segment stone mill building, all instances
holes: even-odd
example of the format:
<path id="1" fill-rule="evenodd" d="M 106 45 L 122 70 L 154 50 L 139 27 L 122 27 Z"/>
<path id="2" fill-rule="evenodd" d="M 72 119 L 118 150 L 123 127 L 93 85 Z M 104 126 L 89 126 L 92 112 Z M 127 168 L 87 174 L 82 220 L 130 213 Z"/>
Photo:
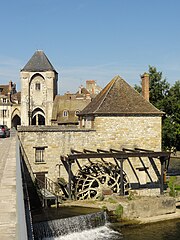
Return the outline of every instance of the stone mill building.
<path id="1" fill-rule="evenodd" d="M 61 179 L 67 183 L 72 181 L 72 185 L 79 198 L 86 198 L 91 192 L 90 188 L 82 183 L 90 181 L 93 188 L 92 192 L 96 198 L 102 189 L 109 189 L 114 192 L 118 192 L 123 177 L 127 184 L 127 188 L 135 191 L 139 194 L 158 194 L 160 189 L 159 184 L 161 180 L 162 172 L 162 164 L 166 161 L 162 157 L 161 148 L 162 112 L 153 106 L 149 101 L 149 77 L 146 73 L 142 75 L 142 90 L 143 96 L 138 93 L 124 80 L 120 76 L 116 76 L 101 90 L 94 80 L 90 80 L 86 81 L 86 87 L 80 86 L 78 90 L 74 93 L 67 92 L 62 96 L 58 95 L 58 74 L 57 72 L 43 51 L 37 50 L 20 72 L 21 86 L 21 93 L 17 93 L 13 84 L 8 87 L 0 86 L 0 94 L 1 100 L 0 109 L 3 110 L 3 122 L 6 120 L 9 125 L 17 127 L 22 150 L 23 157 L 29 167 L 29 171 L 38 179 L 45 183 L 47 178 L 56 183 Z M 5 119 L 4 110 L 6 106 L 9 115 Z M 78 154 L 79 160 L 74 154 Z"/>
<path id="2" fill-rule="evenodd" d="M 23 114 L 21 121 L 21 126 L 18 127 L 18 135 L 23 147 L 24 155 L 29 164 L 34 175 L 43 181 L 47 178 L 55 182 L 62 177 L 67 183 L 68 179 L 67 163 L 64 160 L 74 152 L 82 153 L 89 152 L 107 152 L 113 149 L 116 151 L 137 151 L 133 149 L 140 149 L 147 151 L 161 151 L 161 120 L 163 113 L 153 106 L 148 100 L 149 92 L 148 88 L 149 84 L 149 77 L 147 73 L 142 76 L 143 97 L 137 92 L 124 80 L 120 76 L 116 76 L 107 84 L 103 90 L 98 92 L 99 88 L 95 85 L 93 81 L 88 82 L 92 89 L 79 89 L 76 94 L 71 94 L 67 93 L 63 96 L 57 96 L 57 84 L 58 74 L 42 51 L 37 51 L 21 71 L 22 92 L 21 95 L 21 111 Z M 143 194 L 148 192 L 151 187 L 151 194 L 156 194 L 160 191 L 155 186 L 159 184 L 160 161 L 152 159 L 149 157 L 134 157 L 125 159 L 123 165 L 124 176 L 127 176 L 128 183 L 137 190 L 140 186 L 145 188 Z M 84 160 L 80 159 L 72 164 L 72 175 L 74 179 L 81 179 L 80 175 L 84 167 L 91 168 L 94 163 L 89 159 Z M 100 158 L 97 163 L 99 169 L 104 169 L 109 163 L 108 168 L 116 169 L 118 163 L 114 157 L 107 162 Z M 119 174 L 113 177 L 107 174 L 111 181 L 119 182 Z"/>

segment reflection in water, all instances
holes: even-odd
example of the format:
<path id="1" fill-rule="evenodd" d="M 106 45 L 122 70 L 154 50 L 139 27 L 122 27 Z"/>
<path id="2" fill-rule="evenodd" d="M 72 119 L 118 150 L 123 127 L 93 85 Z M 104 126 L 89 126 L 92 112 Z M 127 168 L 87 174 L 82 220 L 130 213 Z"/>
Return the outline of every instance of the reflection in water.
<path id="1" fill-rule="evenodd" d="M 179 220 L 169 221 L 164 221 L 160 223 L 156 223 L 138 226 L 133 226 L 119 229 L 118 225 L 112 227 L 115 229 L 119 231 L 123 234 L 123 239 L 126 240 L 171 240 L 175 240 L 180 239 L 180 218 Z"/>
<path id="2" fill-rule="evenodd" d="M 145 225 L 130 226 L 126 227 L 121 227 L 120 224 L 107 224 L 104 226 L 95 229 L 87 230 L 86 230 L 82 232 L 73 233 L 63 236 L 61 236 L 57 238 L 46 238 L 46 240 L 121 240 L 172 240 L 176 240 L 180 239 L 180 218 L 179 220 L 169 221 L 164 221 L 164 222 Z"/>

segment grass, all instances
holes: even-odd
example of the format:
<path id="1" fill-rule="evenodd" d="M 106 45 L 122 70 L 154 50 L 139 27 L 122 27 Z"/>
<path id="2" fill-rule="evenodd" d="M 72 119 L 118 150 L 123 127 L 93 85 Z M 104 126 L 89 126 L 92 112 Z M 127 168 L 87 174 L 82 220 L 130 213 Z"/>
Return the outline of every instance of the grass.
<path id="1" fill-rule="evenodd" d="M 177 177 L 175 176 L 170 176 L 169 181 L 167 183 L 170 190 L 169 195 L 173 197 L 176 197 L 179 193 L 180 189 L 180 185 L 178 184 L 177 183 Z"/>

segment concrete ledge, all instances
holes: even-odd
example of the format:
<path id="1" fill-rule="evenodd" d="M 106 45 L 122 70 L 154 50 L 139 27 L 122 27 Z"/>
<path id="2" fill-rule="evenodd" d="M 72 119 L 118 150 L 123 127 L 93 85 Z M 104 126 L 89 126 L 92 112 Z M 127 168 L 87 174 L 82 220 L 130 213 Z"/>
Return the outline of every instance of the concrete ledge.
<path id="1" fill-rule="evenodd" d="M 156 216 L 151 217 L 147 218 L 138 218 L 139 223 L 142 224 L 151 223 L 163 221 L 178 219 L 180 219 L 180 209 L 176 209 L 176 212 L 175 213 L 167 214 Z"/>

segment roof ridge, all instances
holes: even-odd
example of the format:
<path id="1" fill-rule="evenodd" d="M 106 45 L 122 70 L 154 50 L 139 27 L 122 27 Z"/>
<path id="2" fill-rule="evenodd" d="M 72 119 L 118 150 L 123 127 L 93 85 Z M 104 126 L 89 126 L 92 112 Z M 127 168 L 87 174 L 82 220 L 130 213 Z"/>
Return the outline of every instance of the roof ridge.
<path id="1" fill-rule="evenodd" d="M 107 87 L 108 89 L 104 96 L 101 102 L 97 108 L 94 112 L 97 112 L 103 103 L 108 94 L 112 88 L 115 82 L 119 76 L 115 76 L 110 82 L 110 83 L 107 84 L 105 88 Z M 108 88 L 109 84 L 111 86 Z M 102 92 L 104 90 L 103 88 Z"/>

